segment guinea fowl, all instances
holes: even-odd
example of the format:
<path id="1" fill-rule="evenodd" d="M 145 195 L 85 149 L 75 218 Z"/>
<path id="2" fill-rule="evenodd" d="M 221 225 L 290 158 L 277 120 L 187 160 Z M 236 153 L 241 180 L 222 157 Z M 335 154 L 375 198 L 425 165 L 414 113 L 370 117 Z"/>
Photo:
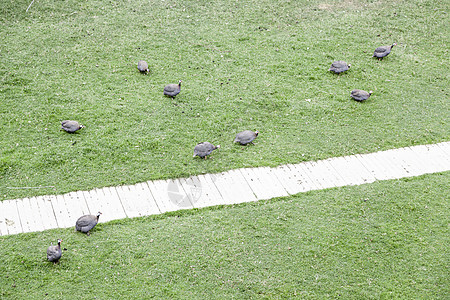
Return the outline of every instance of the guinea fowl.
<path id="1" fill-rule="evenodd" d="M 80 129 L 86 127 L 82 125 L 81 125 L 76 121 L 69 120 L 65 120 L 61 122 L 62 128 L 61 126 L 61 130 L 64 130 L 69 133 L 73 133 Z"/>
<path id="2" fill-rule="evenodd" d="M 375 56 L 378 60 L 382 60 L 385 57 L 390 54 L 392 48 L 398 44 L 394 43 L 392 45 L 388 46 L 381 46 L 375 49 L 373 56 L 374 58 Z"/>
<path id="3" fill-rule="evenodd" d="M 47 257 L 48 261 L 52 262 L 55 264 L 58 262 L 62 255 L 61 246 L 62 239 L 58 239 L 58 245 L 54 246 L 53 245 L 49 246 L 47 250 Z"/>
<path id="4" fill-rule="evenodd" d="M 352 65 L 348 64 L 344 61 L 336 61 L 334 62 L 333 62 L 329 70 L 337 74 L 347 71 L 351 66 Z"/>
<path id="5" fill-rule="evenodd" d="M 87 235 L 90 235 L 90 230 L 91 230 L 97 225 L 99 218 L 102 213 L 98 211 L 97 215 L 85 215 L 79 218 L 76 222 L 76 223 L 75 227 L 77 231 L 80 231 L 84 233 L 87 233 Z"/>
<path id="6" fill-rule="evenodd" d="M 366 100 L 370 97 L 373 92 L 373 91 L 366 92 L 366 91 L 358 89 L 355 89 L 351 91 L 351 97 L 355 100 L 360 102 Z"/>
<path id="7" fill-rule="evenodd" d="M 220 145 L 215 146 L 212 144 L 208 142 L 202 142 L 198 144 L 197 144 L 194 149 L 194 153 L 193 157 L 198 156 L 201 158 L 205 158 L 215 150 L 221 147 L 220 146 Z"/>
<path id="8" fill-rule="evenodd" d="M 145 73 L 149 72 L 149 70 L 147 62 L 143 60 L 140 60 L 138 63 L 137 67 L 140 72 Z"/>
<path id="9" fill-rule="evenodd" d="M 246 131 L 239 132 L 236 136 L 234 142 L 235 143 L 237 142 L 241 144 L 242 145 L 246 145 L 253 142 L 254 138 L 255 140 L 259 133 L 259 131 L 255 131 L 255 132 L 248 130 L 244 130 Z"/>
<path id="10" fill-rule="evenodd" d="M 165 85 L 164 91 L 164 95 L 168 96 L 173 98 L 180 93 L 181 88 L 181 84 L 182 82 L 180 79 L 178 84 L 170 84 L 166 86 Z"/>

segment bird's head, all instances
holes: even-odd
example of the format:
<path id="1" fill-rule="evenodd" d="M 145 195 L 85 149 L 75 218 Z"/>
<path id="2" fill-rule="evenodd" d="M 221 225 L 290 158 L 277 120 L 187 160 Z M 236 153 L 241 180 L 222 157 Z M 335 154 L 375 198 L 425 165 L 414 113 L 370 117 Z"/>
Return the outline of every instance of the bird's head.
<path id="1" fill-rule="evenodd" d="M 181 86 L 182 80 L 179 80 L 179 81 L 178 85 Z"/>
<path id="2" fill-rule="evenodd" d="M 60 245 L 63 240 L 62 239 L 58 239 L 58 245 Z"/>
<path id="3" fill-rule="evenodd" d="M 255 131 L 255 135 L 258 136 L 259 132 L 260 131 Z"/>
<path id="4" fill-rule="evenodd" d="M 398 44 L 394 42 L 391 47 L 391 48 L 397 45 Z"/>
<path id="5" fill-rule="evenodd" d="M 96 216 L 97 216 L 97 220 L 99 218 L 102 213 L 100 212 L 98 212 Z"/>
<path id="6" fill-rule="evenodd" d="M 348 64 L 348 68 L 352 67 L 351 66 L 351 64 Z"/>
<path id="7" fill-rule="evenodd" d="M 214 148 L 218 149 L 222 146 L 218 145 Z"/>
<path id="8" fill-rule="evenodd" d="M 373 92 L 371 89 L 369 92 L 369 94 L 370 96 Z"/>

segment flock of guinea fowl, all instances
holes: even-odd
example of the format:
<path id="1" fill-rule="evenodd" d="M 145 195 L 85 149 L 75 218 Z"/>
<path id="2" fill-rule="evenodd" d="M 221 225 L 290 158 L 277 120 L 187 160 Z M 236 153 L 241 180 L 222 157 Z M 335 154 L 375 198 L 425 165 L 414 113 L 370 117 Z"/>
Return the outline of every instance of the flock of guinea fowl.
<path id="1" fill-rule="evenodd" d="M 75 226 L 76 230 L 90 235 L 90 231 L 97 225 L 101 212 L 96 215 L 84 215 L 77 220 Z M 197 156 L 204 159 L 216 149 L 220 148 L 220 144 L 216 146 L 208 142 L 201 142 L 194 147 L 194 157 Z M 234 142 L 242 145 L 246 145 L 253 142 L 254 139 L 258 136 L 259 132 L 255 131 L 245 130 L 237 134 Z M 61 244 L 62 240 L 58 238 L 58 244 L 49 246 L 47 250 L 47 258 L 50 262 L 57 263 L 62 255 Z M 61 123 L 61 129 L 69 133 L 73 133 L 84 127 L 76 121 L 66 120 Z M 170 84 L 164 87 L 164 95 L 173 98 L 179 94 L 181 90 L 181 85 L 182 81 L 181 80 L 176 84 Z M 379 60 L 381 60 L 385 57 L 390 54 L 391 50 L 397 43 L 393 43 L 392 45 L 382 46 L 375 49 L 373 56 Z M 338 74 L 346 71 L 352 66 L 344 61 L 334 61 L 328 70 Z M 367 92 L 359 89 L 355 89 L 351 91 L 351 97 L 355 100 L 361 102 L 367 100 L 373 92 L 371 91 Z M 138 62 L 137 68 L 140 72 L 145 73 L 149 72 L 148 64 L 142 60 Z"/>

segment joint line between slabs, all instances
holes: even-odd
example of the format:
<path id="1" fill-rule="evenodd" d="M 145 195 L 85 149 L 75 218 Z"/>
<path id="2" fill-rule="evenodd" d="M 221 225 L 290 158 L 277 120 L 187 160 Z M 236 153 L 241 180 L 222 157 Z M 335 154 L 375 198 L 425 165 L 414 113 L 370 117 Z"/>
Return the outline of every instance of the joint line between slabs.
<path id="1" fill-rule="evenodd" d="M 143 182 L 145 183 L 156 206 L 159 212 L 159 214 L 162 214 L 162 211 L 158 204 L 158 201 L 157 201 L 155 196 L 152 191 L 152 189 L 151 189 L 149 184 L 147 183 L 150 181 L 145 181 L 147 182 Z"/>
<path id="2" fill-rule="evenodd" d="M 243 175 L 242 169 L 238 169 L 240 174 L 244 179 L 248 187 L 249 187 L 253 194 L 255 198 L 255 199 L 259 199 L 258 198 L 255 192 L 252 188 L 244 174 Z"/>

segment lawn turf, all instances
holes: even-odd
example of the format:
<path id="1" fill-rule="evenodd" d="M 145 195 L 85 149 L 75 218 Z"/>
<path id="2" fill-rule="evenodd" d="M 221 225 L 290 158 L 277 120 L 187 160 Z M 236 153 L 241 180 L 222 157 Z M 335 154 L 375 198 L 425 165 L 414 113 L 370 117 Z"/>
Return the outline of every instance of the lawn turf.
<path id="1" fill-rule="evenodd" d="M 244 204 L 175 212 L 162 215 L 100 223 L 93 229 L 90 236 L 77 232 L 72 228 L 0 237 L 0 299 L 229 299 L 233 298 L 244 299 L 259 298 L 276 299 L 297 297 L 301 299 L 447 299 L 449 292 L 449 251 L 448 218 L 450 214 L 447 194 L 450 172 L 303 193 L 294 196 Z M 58 265 L 46 261 L 45 248 L 62 237 L 65 250 Z"/>
<path id="2" fill-rule="evenodd" d="M 28 0 L 3 0 L 0 9 L 0 144 L 0 195 L 2 200 L 45 194 L 56 194 L 99 187 L 216 172 L 241 167 L 277 165 L 449 140 L 448 63 L 448 3 L 444 1 L 291 1 L 284 0 L 238 1 L 73 1 L 35 1 L 27 13 Z M 193 147 L 202 140 L 223 146 L 208 160 L 192 159 Z M 242 147 L 232 144 L 236 132 L 249 129 L 261 131 L 255 146 Z M 61 120 L 75 119 L 87 127 L 74 134 L 59 131 Z M 163 86 L 182 79 L 182 92 L 173 100 L 163 97 Z M 333 61 L 342 59 L 353 65 L 348 72 L 339 76 L 327 71 Z M 375 47 L 398 43 L 389 56 L 380 62 L 371 57 Z M 375 91 L 365 104 L 351 100 L 350 91 L 355 88 Z M 140 74 L 136 67 L 139 59 L 149 62 L 149 75 Z"/>

